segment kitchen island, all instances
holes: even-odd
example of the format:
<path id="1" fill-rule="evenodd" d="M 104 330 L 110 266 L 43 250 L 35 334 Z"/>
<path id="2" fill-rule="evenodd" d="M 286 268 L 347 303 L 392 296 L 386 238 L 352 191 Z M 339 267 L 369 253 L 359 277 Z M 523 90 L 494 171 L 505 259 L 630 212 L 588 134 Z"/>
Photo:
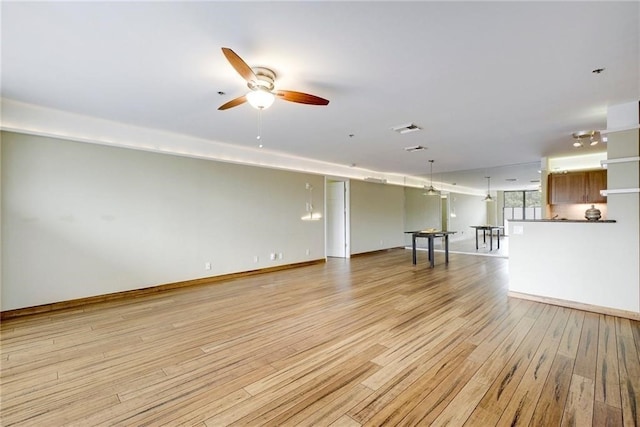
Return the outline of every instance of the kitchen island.
<path id="1" fill-rule="evenodd" d="M 511 220 L 508 227 L 510 243 L 509 266 L 509 296 L 517 297 L 640 320 L 640 297 L 638 287 L 628 286 L 631 272 L 618 267 L 621 265 L 637 264 L 638 252 L 629 251 L 627 246 L 619 244 L 624 237 L 624 229 L 617 221 L 557 220 Z"/>

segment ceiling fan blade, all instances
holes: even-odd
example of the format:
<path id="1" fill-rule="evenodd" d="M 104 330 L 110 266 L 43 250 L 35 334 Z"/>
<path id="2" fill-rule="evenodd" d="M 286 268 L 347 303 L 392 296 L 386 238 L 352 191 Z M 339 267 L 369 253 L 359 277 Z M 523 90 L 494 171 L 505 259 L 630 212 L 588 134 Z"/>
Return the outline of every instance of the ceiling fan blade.
<path id="1" fill-rule="evenodd" d="M 255 74 L 251 68 L 232 50 L 228 48 L 223 47 L 222 49 L 223 53 L 229 62 L 236 71 L 248 82 L 254 82 L 258 79 Z"/>
<path id="2" fill-rule="evenodd" d="M 276 96 L 287 101 L 298 103 L 314 105 L 325 105 L 329 104 L 329 100 L 313 95 L 300 92 L 285 90 L 276 90 Z"/>
<path id="3" fill-rule="evenodd" d="M 246 102 L 247 102 L 246 95 L 243 95 L 243 96 L 233 99 L 224 104 L 217 109 L 219 110 L 225 110 L 242 104 Z"/>

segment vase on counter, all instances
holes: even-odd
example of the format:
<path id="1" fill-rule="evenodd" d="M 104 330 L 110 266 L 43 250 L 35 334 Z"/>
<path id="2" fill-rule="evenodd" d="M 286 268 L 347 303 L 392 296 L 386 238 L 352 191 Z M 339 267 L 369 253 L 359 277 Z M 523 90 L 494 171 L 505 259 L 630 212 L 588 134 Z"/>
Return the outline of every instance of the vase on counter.
<path id="1" fill-rule="evenodd" d="M 590 208 L 585 211 L 585 218 L 590 221 L 596 221 L 600 219 L 601 217 L 601 211 L 598 209 L 593 205 L 592 204 Z"/>

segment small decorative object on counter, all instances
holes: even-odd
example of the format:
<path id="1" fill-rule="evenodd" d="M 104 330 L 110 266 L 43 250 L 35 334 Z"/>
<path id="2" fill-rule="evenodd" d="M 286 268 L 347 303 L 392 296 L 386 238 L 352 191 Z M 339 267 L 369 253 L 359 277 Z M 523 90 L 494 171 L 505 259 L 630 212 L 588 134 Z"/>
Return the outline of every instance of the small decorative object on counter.
<path id="1" fill-rule="evenodd" d="M 601 211 L 598 209 L 593 205 L 592 204 L 590 208 L 585 211 L 585 218 L 590 221 L 596 221 L 600 219 L 601 217 Z"/>

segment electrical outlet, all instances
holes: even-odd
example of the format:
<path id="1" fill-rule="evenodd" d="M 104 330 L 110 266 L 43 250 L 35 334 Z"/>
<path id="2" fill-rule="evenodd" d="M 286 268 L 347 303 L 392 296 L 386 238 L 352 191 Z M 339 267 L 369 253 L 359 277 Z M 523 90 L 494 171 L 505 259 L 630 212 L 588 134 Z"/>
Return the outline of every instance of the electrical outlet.
<path id="1" fill-rule="evenodd" d="M 205 270 L 211 270 L 211 262 L 206 262 L 205 265 Z"/>
<path id="2" fill-rule="evenodd" d="M 258 257 L 257 255 L 253 257 L 253 261 L 254 263 L 258 263 L 259 261 L 259 255 Z"/>
<path id="3" fill-rule="evenodd" d="M 276 260 L 276 253 L 270 253 L 270 260 Z"/>
<path id="4" fill-rule="evenodd" d="M 310 255 L 310 250 L 308 247 L 305 252 L 306 255 Z"/>
<path id="5" fill-rule="evenodd" d="M 283 259 L 283 253 L 278 253 L 278 259 L 281 260 Z"/>

